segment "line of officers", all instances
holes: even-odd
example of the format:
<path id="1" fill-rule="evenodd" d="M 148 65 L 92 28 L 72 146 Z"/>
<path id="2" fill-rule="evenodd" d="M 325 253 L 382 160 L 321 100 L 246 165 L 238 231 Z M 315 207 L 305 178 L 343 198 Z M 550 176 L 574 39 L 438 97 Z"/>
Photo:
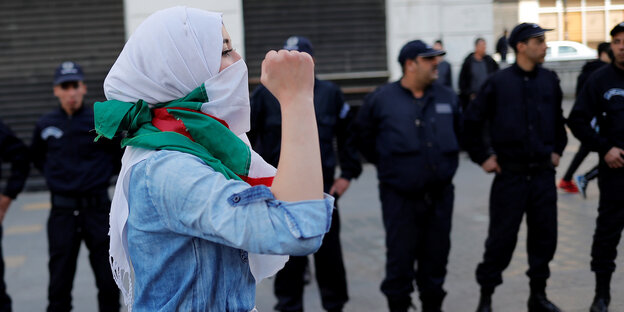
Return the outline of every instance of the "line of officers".
<path id="1" fill-rule="evenodd" d="M 457 168 L 460 147 L 466 150 L 473 161 L 495 176 L 490 194 L 490 221 L 483 259 L 475 272 L 482 294 L 476 311 L 491 311 L 492 296 L 496 287 L 502 283 L 502 273 L 510 262 L 523 216 L 527 216 L 530 293 L 528 303 L 529 312 L 560 311 L 546 296 L 546 284 L 557 241 L 557 219 L 555 171 L 567 142 L 559 81 L 555 73 L 541 67 L 546 53 L 545 30 L 536 24 L 522 23 L 513 29 L 507 41 L 516 53 L 516 64 L 490 74 L 489 64 L 482 64 L 479 57 L 464 67 L 484 82 L 475 94 L 469 96 L 465 109 L 452 89 L 437 82 L 439 57 L 446 53 L 415 39 L 404 46 L 397 57 L 404 73 L 400 80 L 380 87 L 368 96 L 356 115 L 346 103 L 337 85 L 316 78 L 314 102 L 319 131 L 325 190 L 338 199 L 362 171 L 357 151 L 377 167 L 383 222 L 386 233 L 386 275 L 381 285 L 390 311 L 407 311 L 412 308 L 411 294 L 417 284 L 423 311 L 440 311 L 446 293 L 443 288 L 448 260 L 454 193 L 452 180 Z M 0 123 L 0 157 L 12 163 L 11 174 L 0 200 L 0 223 L 11 202 L 23 188 L 31 160 L 43 174 L 50 190 L 52 207 L 48 222 L 49 264 L 48 311 L 71 311 L 71 291 L 80 244 L 83 239 L 90 251 L 89 259 L 95 274 L 100 311 L 119 311 L 119 293 L 108 264 L 108 216 L 110 205 L 107 190 L 111 176 L 119 171 L 120 142 L 93 142 L 93 111 L 82 103 L 86 89 L 82 70 L 77 63 L 64 62 L 55 70 L 54 93 L 61 103 L 57 109 L 43 116 L 37 123 L 30 152 L 7 127 Z M 578 139 L 600 155 L 600 195 L 599 212 L 592 250 L 591 270 L 596 274 L 595 297 L 590 311 L 607 311 L 610 299 L 610 278 L 615 269 L 616 250 L 624 225 L 624 62 L 624 22 L 611 30 L 613 63 L 601 68 L 592 75 L 579 95 L 567 121 L 569 127 Z M 346 277 L 339 238 L 340 220 L 335 208 L 331 229 L 315 256 L 315 270 L 323 307 L 326 311 L 341 311 L 348 300 Z M 270 163 L 277 166 L 281 134 L 281 117 L 278 102 L 262 85 L 251 96 L 251 130 L 249 137 L 255 150 Z M 303 289 L 309 278 L 308 257 L 293 257 L 276 276 L 274 287 L 277 311 L 303 311 Z M 286 41 L 284 48 L 315 54 L 307 38 L 294 36 Z M 0 278 L 0 311 L 11 311 L 11 301 Z M 596 132 L 591 125 L 592 118 L 597 118 L 600 132 Z M 0 277 L 4 275 L 4 263 L 0 260 Z M 477 40 L 475 54 L 482 54 Z M 342 172 L 334 178 L 337 164 Z"/>
<path id="2" fill-rule="evenodd" d="M 476 268 L 476 279 L 481 288 L 477 312 L 492 311 L 492 297 L 496 287 L 502 283 L 502 273 L 510 263 L 523 217 L 526 213 L 530 292 L 527 304 L 529 312 L 560 311 L 547 297 L 546 288 L 557 243 L 557 198 L 555 171 L 567 142 L 560 81 L 555 73 L 542 67 L 546 53 L 545 30 L 535 23 L 521 23 L 513 29 L 508 40 L 516 55 L 516 63 L 502 70 L 485 52 L 485 41 L 479 38 L 475 43 L 475 52 L 466 57 L 460 76 L 460 96 L 442 82 L 450 82 L 447 66 L 439 66 L 443 50 L 433 48 L 416 39 L 402 46 L 398 59 L 403 71 L 402 79 L 380 87 L 366 97 L 357 114 L 350 111 L 336 85 L 315 79 L 314 101 L 318 126 L 326 191 L 338 199 L 361 171 L 356 149 L 377 168 L 383 222 L 386 234 L 386 274 L 381 286 L 390 311 L 407 311 L 415 308 L 411 300 L 414 284 L 418 287 L 422 310 L 428 312 L 440 311 L 446 293 L 443 288 L 450 247 L 450 236 L 454 194 L 452 180 L 457 168 L 460 148 L 465 149 L 472 160 L 486 172 L 495 174 L 490 194 L 490 221 L 483 259 Z M 595 296 L 589 311 L 609 311 L 611 277 L 615 269 L 616 250 L 624 227 L 624 85 L 624 22 L 611 30 L 613 63 L 604 66 L 591 75 L 578 97 L 566 123 L 578 139 L 600 155 L 600 195 L 599 212 L 592 250 L 591 270 L 596 274 Z M 336 208 L 330 231 L 314 258 L 323 309 L 329 311 L 341 311 L 348 298 L 339 237 L 339 217 Z M 249 137 L 255 149 L 270 163 L 277 165 L 281 134 L 279 104 L 266 88 L 259 86 L 251 96 L 251 130 Z M 278 272 L 274 286 L 278 311 L 303 311 L 302 297 L 308 261 L 306 257 L 292 257 L 284 269 Z M 314 54 L 309 39 L 294 36 L 286 41 L 284 48 Z M 333 178 L 338 161 L 342 170 L 338 179 Z M 599 133 L 592 128 L 592 118 L 598 119 Z M 338 154 L 331 142 L 336 138 Z"/>
<path id="3" fill-rule="evenodd" d="M 380 87 L 366 98 L 354 122 L 357 144 L 362 154 L 377 167 L 383 221 L 386 232 L 386 275 L 381 285 L 391 311 L 407 311 L 412 306 L 411 297 L 414 281 L 418 288 L 423 311 L 440 311 L 446 293 L 443 288 L 450 245 L 450 233 L 454 194 L 452 180 L 457 168 L 460 146 L 466 150 L 473 161 L 495 177 L 491 187 L 489 205 L 490 220 L 483 258 L 476 268 L 476 279 L 481 288 L 477 312 L 492 311 L 492 297 L 496 287 L 502 283 L 502 273 L 511 261 L 522 219 L 526 214 L 530 293 L 527 304 L 530 312 L 561 310 L 546 297 L 546 286 L 550 273 L 549 266 L 557 246 L 557 199 L 555 171 L 567 142 L 560 83 L 555 73 L 542 67 L 546 53 L 545 30 L 536 24 L 522 23 L 513 29 L 508 40 L 516 55 L 516 64 L 490 74 L 462 111 L 456 93 L 436 81 L 439 57 L 446 52 L 432 48 L 418 40 L 409 42 L 401 49 L 398 59 L 404 74 L 399 81 Z M 624 225 L 624 89 L 624 22 L 610 30 L 613 64 L 603 66 L 592 74 L 578 96 L 566 124 L 581 142 L 599 153 L 599 179 L 600 197 L 597 222 L 592 248 L 591 268 L 596 277 L 595 295 L 589 311 L 608 311 L 610 300 L 610 281 L 615 268 L 616 251 Z M 474 63 L 466 67 L 485 73 L 487 63 L 480 70 Z M 596 132 L 590 123 L 594 117 L 601 131 Z"/>

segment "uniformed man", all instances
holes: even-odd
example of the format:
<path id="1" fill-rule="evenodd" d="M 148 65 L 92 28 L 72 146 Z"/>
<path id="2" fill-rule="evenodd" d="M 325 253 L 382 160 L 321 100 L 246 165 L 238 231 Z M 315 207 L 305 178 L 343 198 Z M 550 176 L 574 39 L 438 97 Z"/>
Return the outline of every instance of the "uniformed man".
<path id="1" fill-rule="evenodd" d="M 47 311 L 71 311 L 71 293 L 80 246 L 83 239 L 89 251 L 89 257 L 96 281 L 100 311 L 118 311 L 120 307 L 119 302 L 119 291 L 113 279 L 108 257 L 109 241 L 108 235 L 110 203 L 108 192 L 111 176 L 120 170 L 120 144 L 102 140 L 95 144 L 93 109 L 84 105 L 83 98 L 87 91 L 81 66 L 73 62 L 64 62 L 55 70 L 53 91 L 60 103 L 59 107 L 41 117 L 35 128 L 32 141 L 31 152 L 33 164 L 44 176 L 51 195 L 51 210 L 47 227 L 49 250 L 49 262 L 50 282 L 48 290 L 49 303 Z"/>
<path id="2" fill-rule="evenodd" d="M 460 114 L 457 95 L 451 89 L 436 82 L 439 56 L 446 53 L 441 50 L 436 50 L 419 40 L 413 40 L 404 45 L 399 54 L 398 60 L 402 67 L 403 75 L 400 80 L 383 86 L 367 96 L 356 118 L 359 148 L 364 156 L 377 167 L 383 219 L 386 235 L 386 275 L 381 285 L 381 290 L 387 298 L 390 311 L 407 311 L 410 306 L 414 279 L 418 287 L 423 311 L 440 311 L 446 293 L 443 288 L 450 245 L 450 234 L 454 195 L 452 180 L 458 165 Z M 414 273 L 415 262 L 418 269 Z"/>
<path id="3" fill-rule="evenodd" d="M 11 162 L 10 174 L 0 197 L 0 312 L 8 312 L 12 311 L 11 300 L 6 291 L 6 285 L 4 281 L 4 262 L 2 256 L 2 250 L 1 241 L 3 228 L 2 224 L 11 203 L 23 189 L 30 170 L 30 162 L 28 156 L 28 148 L 15 135 L 10 128 L 0 121 L 0 158 L 2 162 Z"/>
<path id="4" fill-rule="evenodd" d="M 595 295 L 591 308 L 592 312 L 607 311 L 610 300 L 610 282 L 612 274 L 615 270 L 615 261 L 617 253 L 617 248 L 624 226 L 624 70 L 624 21 L 614 27 L 610 33 L 612 38 L 611 45 L 613 61 L 610 65 L 605 65 L 592 74 L 577 98 L 569 117 L 569 126 L 576 137 L 591 150 L 599 152 L 599 180 L 600 198 L 595 233 L 593 239 L 591 268 L 596 277 Z M 592 118 L 596 118 L 600 131 L 596 132 L 591 125 Z"/>
<path id="5" fill-rule="evenodd" d="M 518 231 L 525 213 L 528 227 L 527 248 L 529 264 L 530 292 L 528 303 L 529 312 L 560 310 L 546 298 L 546 282 L 550 275 L 549 263 L 553 258 L 557 242 L 557 196 L 555 182 L 555 169 L 567 142 L 561 106 L 562 93 L 556 73 L 541 67 L 546 53 L 546 47 L 544 33 L 550 29 L 544 29 L 536 24 L 522 23 L 511 31 L 509 42 L 516 54 L 516 63 L 489 78 L 465 114 L 466 149 L 473 161 L 481 166 L 486 173 L 496 173 L 490 193 L 490 221 L 483 260 L 477 267 L 476 276 L 481 288 L 481 297 L 477 311 L 491 311 L 491 297 L 496 286 L 502 283 L 502 273 L 509 263 L 516 245 Z M 491 139 L 485 143 L 483 132 Z"/>
<path id="6" fill-rule="evenodd" d="M 358 177 L 362 169 L 351 129 L 352 113 L 339 87 L 331 82 L 315 79 L 314 86 L 314 103 L 320 142 L 324 185 L 324 191 L 338 199 L 349 187 L 351 179 Z M 328 311 L 342 311 L 344 305 L 348 300 L 347 283 L 339 236 L 340 224 L 338 209 L 334 209 L 330 231 L 325 235 L 321 248 L 314 254 L 316 278 L 320 291 L 323 308 Z M 279 103 L 267 88 L 261 85 L 251 95 L 251 130 L 248 135 L 255 150 L 270 164 L 277 166 L 280 154 L 281 138 L 281 112 Z M 283 269 L 277 273 L 274 285 L 274 291 L 278 301 L 274 309 L 280 311 L 303 311 L 303 290 L 308 270 L 308 258 L 304 256 L 291 256 Z M 289 50 L 297 50 L 314 56 L 312 44 L 306 37 L 292 36 L 286 40 L 283 48 Z M 336 139 L 341 172 L 339 177 L 335 179 L 335 168 L 338 164 L 335 156 L 334 139 Z"/>

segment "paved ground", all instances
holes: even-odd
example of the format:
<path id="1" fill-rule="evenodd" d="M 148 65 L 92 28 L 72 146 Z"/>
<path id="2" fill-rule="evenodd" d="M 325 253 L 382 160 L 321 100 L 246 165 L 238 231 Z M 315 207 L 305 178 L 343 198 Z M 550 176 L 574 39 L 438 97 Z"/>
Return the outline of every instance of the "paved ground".
<path id="1" fill-rule="evenodd" d="M 362 177 L 352 183 L 350 190 L 341 198 L 342 239 L 351 299 L 345 311 L 386 311 L 385 299 L 378 288 L 383 277 L 384 255 L 384 236 L 374 168 L 366 165 Z M 463 154 L 455 180 L 456 190 L 455 211 L 453 221 L 452 244 L 446 286 L 448 293 L 444 306 L 445 311 L 472 311 L 477 306 L 478 290 L 474 277 L 475 266 L 481 259 L 488 221 L 487 200 L 492 177 L 485 174 Z M 46 304 L 46 289 L 48 281 L 45 224 L 49 210 L 48 193 L 25 193 L 15 202 L 4 222 L 4 258 L 7 266 L 5 278 L 17 312 L 44 311 Z M 595 222 L 598 193 L 596 182 L 591 182 L 587 201 L 577 195 L 559 193 L 559 242 L 555 260 L 551 263 L 552 275 L 548 288 L 549 296 L 566 311 L 587 311 L 593 295 L 593 276 L 589 270 L 589 253 Z M 523 226 L 512 263 L 504 274 L 504 284 L 496 290 L 493 305 L 495 311 L 506 312 L 526 311 L 526 301 L 528 294 L 528 280 L 525 275 L 527 260 L 525 249 L 526 230 Z M 73 292 L 75 311 L 97 311 L 96 294 L 91 268 L 83 244 Z M 613 279 L 612 291 L 613 299 L 611 311 L 624 311 L 624 255 L 618 259 L 619 268 Z M 272 294 L 272 280 L 266 280 L 257 289 L 257 303 L 260 311 L 272 311 L 275 300 Z M 306 288 L 305 303 L 306 311 L 322 311 L 315 281 Z M 558 173 L 560 177 L 578 147 L 578 142 L 571 138 Z M 591 154 L 578 172 L 583 172 L 596 163 L 597 157 Z M 624 253 L 624 244 L 620 244 L 620 254 Z"/>

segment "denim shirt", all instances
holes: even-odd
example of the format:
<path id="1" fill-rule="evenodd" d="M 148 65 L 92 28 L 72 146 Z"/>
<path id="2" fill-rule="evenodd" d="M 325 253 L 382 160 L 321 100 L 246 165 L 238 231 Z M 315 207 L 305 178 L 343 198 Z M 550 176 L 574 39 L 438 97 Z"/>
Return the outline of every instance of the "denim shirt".
<path id="1" fill-rule="evenodd" d="M 129 184 L 128 249 L 135 273 L 134 299 L 133 310 L 138 311 L 251 311 L 255 306 L 255 281 L 248 264 L 247 252 L 271 254 L 305 255 L 315 252 L 320 246 L 324 235 L 329 229 L 334 198 L 293 202 L 277 201 L 268 187 L 262 186 L 251 187 L 245 182 L 227 179 L 193 155 L 172 151 L 159 151 L 133 167 Z"/>

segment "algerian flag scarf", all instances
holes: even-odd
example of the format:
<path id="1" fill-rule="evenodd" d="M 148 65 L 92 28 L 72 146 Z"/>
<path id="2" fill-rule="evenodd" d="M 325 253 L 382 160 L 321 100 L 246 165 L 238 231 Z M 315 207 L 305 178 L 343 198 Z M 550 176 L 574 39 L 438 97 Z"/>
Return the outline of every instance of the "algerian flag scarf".
<path id="1" fill-rule="evenodd" d="M 266 177 L 254 178 L 249 176 L 251 161 L 251 148 L 231 131 L 226 122 L 201 111 L 202 104 L 209 102 L 204 84 L 183 98 L 165 103 L 153 105 L 151 109 L 148 104 L 141 100 L 136 103 L 131 103 L 114 100 L 95 103 L 94 108 L 96 118 L 95 124 L 98 137 L 103 136 L 110 139 L 118 132 L 127 131 L 129 135 L 122 142 L 122 147 L 131 146 L 154 150 L 173 150 L 188 153 L 199 157 L 209 166 L 229 179 L 243 180 L 252 185 L 263 184 L 270 187 L 274 177 Z"/>
<path id="2" fill-rule="evenodd" d="M 185 7 L 174 7 L 153 13 L 136 30 L 127 42 L 104 82 L 104 92 L 109 101 L 95 104 L 95 119 L 98 135 L 110 138 L 119 130 L 127 130 L 129 135 L 121 142 L 126 147 L 112 202 L 110 220 L 110 260 L 113 276 L 124 297 L 124 301 L 131 311 L 133 300 L 133 276 L 127 241 L 128 195 L 130 174 L 134 165 L 147 158 L 158 149 L 176 150 L 197 156 L 216 171 L 231 179 L 242 179 L 251 184 L 269 184 L 277 171 L 249 147 L 249 142 L 245 134 L 250 128 L 250 112 L 246 64 L 240 60 L 221 70 L 221 63 L 223 44 L 221 14 Z M 257 283 L 281 269 L 287 260 L 288 256 L 262 255 L 249 253 L 249 267 Z"/>

